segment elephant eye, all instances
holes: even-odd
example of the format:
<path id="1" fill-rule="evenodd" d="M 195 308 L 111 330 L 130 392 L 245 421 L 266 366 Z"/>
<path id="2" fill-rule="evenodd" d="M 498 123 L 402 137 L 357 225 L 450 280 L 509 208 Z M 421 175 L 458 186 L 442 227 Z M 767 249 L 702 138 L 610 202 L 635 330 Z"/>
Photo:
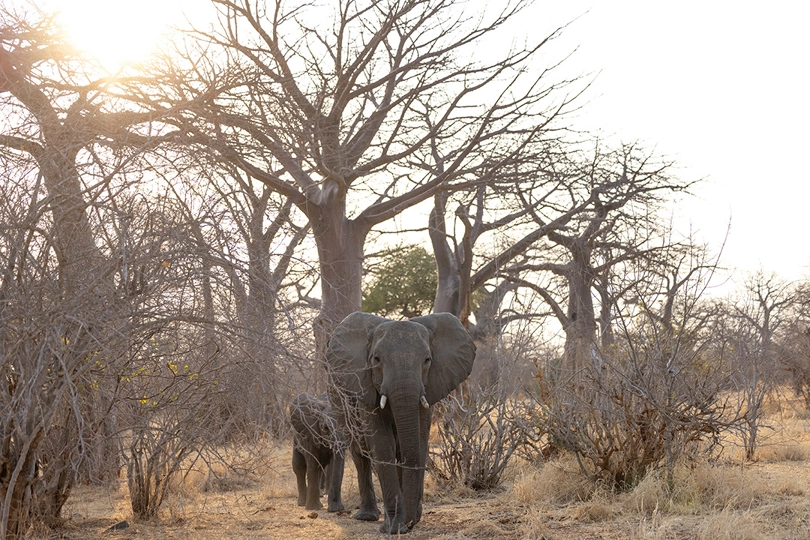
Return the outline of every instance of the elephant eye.
<path id="1" fill-rule="evenodd" d="M 377 364 L 380 363 L 380 359 L 379 356 L 375 355 L 374 354 L 373 359 L 372 357 L 373 363 Z"/>
<path id="2" fill-rule="evenodd" d="M 424 362 L 426 365 L 430 363 L 431 362 L 431 358 L 429 357 L 427 357 Z"/>

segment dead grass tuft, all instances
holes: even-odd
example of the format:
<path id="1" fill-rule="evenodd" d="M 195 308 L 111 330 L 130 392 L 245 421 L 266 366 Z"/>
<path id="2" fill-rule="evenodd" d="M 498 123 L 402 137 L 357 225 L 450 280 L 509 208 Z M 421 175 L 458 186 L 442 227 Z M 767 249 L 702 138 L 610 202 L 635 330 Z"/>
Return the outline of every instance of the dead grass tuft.
<path id="1" fill-rule="evenodd" d="M 696 540 L 760 540 L 768 537 L 758 524 L 754 521 L 750 515 L 733 512 L 726 510 L 722 512 L 711 516 L 701 522 L 695 536 Z"/>
<path id="2" fill-rule="evenodd" d="M 756 505 L 762 496 L 762 486 L 760 482 L 754 480 L 748 470 L 742 467 L 715 466 L 705 464 L 697 466 L 693 469 L 697 492 L 700 504 L 705 507 L 713 510 L 734 509 L 746 509 Z"/>
<path id="3" fill-rule="evenodd" d="M 546 522 L 549 518 L 544 512 L 534 511 L 528 514 L 519 528 L 520 538 L 528 540 L 557 540 L 557 536 L 553 534 Z"/>
<path id="4" fill-rule="evenodd" d="M 527 505 L 542 503 L 562 504 L 566 503 L 590 500 L 595 493 L 600 492 L 601 488 L 597 483 L 583 476 L 573 456 L 565 455 L 547 463 L 539 468 L 527 464 L 521 473 L 517 475 L 512 487 L 512 492 L 518 501 Z"/>
<path id="5" fill-rule="evenodd" d="M 803 443 L 787 442 L 789 443 L 772 444 L 758 448 L 757 456 L 761 461 L 774 462 L 795 462 L 808 460 L 808 448 L 807 443 Z"/>
<path id="6" fill-rule="evenodd" d="M 598 522 L 605 521 L 613 517 L 617 514 L 615 507 L 606 501 L 596 500 L 583 503 L 577 506 L 573 512 L 573 516 L 577 521 L 590 522 Z"/>
<path id="7" fill-rule="evenodd" d="M 649 474 L 640 482 L 639 482 L 632 491 L 623 495 L 623 505 L 626 510 L 646 516 L 650 516 L 658 512 L 667 505 L 667 501 L 670 499 L 664 484 L 659 474 Z"/>
<path id="8" fill-rule="evenodd" d="M 776 480 L 775 485 L 775 492 L 781 495 L 796 497 L 800 497 L 805 495 L 805 491 L 800 485 L 797 478 L 794 476 L 785 477 L 783 476 Z"/>

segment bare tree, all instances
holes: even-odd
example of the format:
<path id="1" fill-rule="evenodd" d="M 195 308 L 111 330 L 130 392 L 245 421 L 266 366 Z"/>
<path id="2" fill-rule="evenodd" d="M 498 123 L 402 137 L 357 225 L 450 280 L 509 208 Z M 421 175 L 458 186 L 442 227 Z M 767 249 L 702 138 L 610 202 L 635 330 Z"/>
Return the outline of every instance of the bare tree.
<path id="1" fill-rule="evenodd" d="M 232 0 L 213 0 L 220 16 L 217 30 L 192 33 L 199 52 L 186 54 L 190 67 L 184 70 L 175 63 L 164 69 L 166 83 L 160 96 L 143 96 L 161 116 L 183 109 L 172 120 L 182 140 L 205 147 L 289 200 L 308 218 L 318 251 L 321 282 L 321 313 L 316 323 L 316 336 L 321 351 L 334 325 L 350 312 L 360 309 L 364 242 L 372 227 L 441 192 L 465 184 L 495 148 L 516 145 L 540 132 L 569 101 L 570 96 L 553 97 L 557 85 L 546 83 L 547 72 L 534 69 L 538 51 L 556 34 L 528 46 L 515 48 L 490 61 L 474 53 L 487 37 L 497 35 L 527 4 L 521 0 L 471 17 L 450 0 L 366 1 L 337 0 L 326 5 Z M 438 167 L 431 156 L 435 145 L 441 147 L 442 164 Z"/>
<path id="2" fill-rule="evenodd" d="M 575 179 L 567 168 L 568 160 L 558 140 L 548 140 L 522 146 L 519 155 L 502 157 L 498 167 L 486 173 L 475 186 L 457 192 L 452 200 L 447 192 L 436 195 L 429 219 L 429 233 L 437 263 L 439 281 L 433 311 L 454 313 L 466 326 L 473 308 L 470 296 L 494 278 L 507 274 L 509 268 L 550 232 L 563 228 L 578 214 L 587 210 L 592 202 L 587 193 L 583 199 L 574 187 Z M 448 201 L 457 204 L 452 217 L 453 229 L 447 227 Z M 507 290 L 515 288 L 514 284 L 498 286 L 496 297 L 502 298 Z"/>
<path id="3" fill-rule="evenodd" d="M 610 347 L 595 351 L 580 368 L 573 385 L 568 378 L 559 379 L 557 367 L 551 363 L 540 365 L 538 403 L 546 419 L 550 437 L 560 447 L 573 451 L 579 459 L 583 471 L 606 479 L 618 489 L 632 488 L 650 471 L 664 467 L 671 488 L 675 466 L 683 459 L 712 454 L 718 448 L 721 434 L 736 428 L 739 420 L 733 398 L 727 395 L 731 371 L 725 357 L 716 354 L 718 311 L 701 298 L 716 270 L 711 258 L 680 256 L 672 258 L 677 264 L 656 269 L 645 268 L 654 259 L 646 258 L 626 260 L 631 283 L 624 302 L 615 303 L 614 335 Z M 650 252 L 659 257 L 662 252 Z"/>
<path id="4" fill-rule="evenodd" d="M 741 398 L 741 418 L 740 429 L 746 460 L 753 460 L 759 441 L 759 432 L 763 425 L 765 399 L 778 381 L 780 371 L 778 343 L 774 339 L 787 324 L 791 309 L 797 301 L 796 286 L 781 279 L 777 275 L 760 270 L 745 279 L 743 294 L 725 311 L 731 327 L 725 337 L 730 340 L 728 353 L 735 368 L 733 380 Z"/>
<path id="5" fill-rule="evenodd" d="M 284 431 L 286 406 L 301 388 L 285 388 L 302 384 L 314 384 L 307 352 L 311 347 L 295 345 L 310 342 L 299 330 L 300 322 L 318 308 L 301 295 L 302 290 L 313 287 L 318 279 L 305 263 L 296 262 L 309 226 L 295 224 L 291 202 L 285 202 L 273 191 L 234 168 L 206 162 L 206 166 L 189 168 L 180 179 L 174 175 L 165 180 L 187 227 L 186 249 L 198 253 L 207 275 L 203 288 L 206 304 L 211 304 L 206 319 L 228 326 L 233 334 L 241 336 L 242 346 L 228 361 L 231 365 L 232 403 L 222 403 L 223 415 L 241 423 L 239 432 Z M 218 296 L 215 308 L 213 295 Z"/>
<path id="6" fill-rule="evenodd" d="M 209 268 L 176 239 L 181 226 L 169 202 L 133 191 L 133 183 L 158 172 L 155 164 L 140 161 L 143 152 L 164 141 L 144 124 L 127 131 L 140 118 L 116 98 L 113 79 L 95 76 L 94 64 L 72 52 L 51 20 L 32 8 L 19 14 L 4 6 L 0 10 L 0 167 L 4 179 L 0 201 L 0 480 L 0 537 L 23 537 L 32 523 L 57 524 L 61 509 L 78 478 L 96 481 L 118 476 L 122 457 L 130 466 L 138 460 L 138 444 L 123 452 L 125 432 L 130 442 L 161 429 L 163 434 L 188 433 L 188 426 L 204 427 L 218 378 L 204 377 L 219 346 L 198 348 L 211 333 L 212 301 L 206 278 Z M 149 454 L 165 465 L 184 457 L 167 446 Z M 199 432 L 184 439 L 181 449 L 199 448 Z M 188 352 L 184 362 L 172 357 L 175 368 L 158 360 Z M 174 417 L 183 420 L 158 427 L 157 419 L 169 421 Z M 180 392 L 183 383 L 199 392 Z M 173 470 L 160 466 L 160 474 L 169 475 Z M 167 406 L 159 408 L 150 404 L 163 400 Z M 130 404 L 140 413 L 127 415 Z"/>
<path id="7" fill-rule="evenodd" d="M 5 117 L 0 134 L 0 154 L 8 181 L 3 223 L 4 264 L 2 290 L 3 393 L 0 482 L 0 537 L 21 537 L 32 519 L 56 520 L 74 482 L 79 437 L 87 432 L 77 405 L 82 402 L 79 382 L 96 368 L 97 353 L 111 336 L 107 333 L 121 323 L 107 258 L 97 245 L 89 211 L 91 201 L 109 178 L 87 150 L 101 135 L 93 125 L 100 100 L 99 82 L 90 80 L 47 18 L 30 19 L 4 8 L 0 12 L 0 105 Z M 92 186 L 82 182 L 82 175 L 89 171 L 99 175 Z M 46 441 L 59 440 L 65 446 L 50 452 Z M 115 170 L 128 158 L 121 154 L 109 164 Z"/>
<path id="8" fill-rule="evenodd" d="M 810 407 L 810 324 L 808 326 L 810 302 L 810 292 L 807 281 L 805 280 L 796 285 L 796 300 L 790 311 L 790 323 L 785 329 L 784 334 L 781 339 L 780 356 L 781 362 L 787 373 L 790 382 L 796 395 L 802 397 Z"/>
<path id="9" fill-rule="evenodd" d="M 587 210 L 579 213 L 563 229 L 550 231 L 546 236 L 548 244 L 533 249 L 533 260 L 513 267 L 511 271 L 519 275 L 526 272 L 550 273 L 560 278 L 555 288 L 553 280 L 547 285 L 524 279 L 523 283 L 543 298 L 565 331 L 565 371 L 574 375 L 594 357 L 598 341 L 598 320 L 610 317 L 597 311 L 594 294 L 602 286 L 602 302 L 611 305 L 614 300 L 607 294 L 606 279 L 612 267 L 627 261 L 644 257 L 660 247 L 650 244 L 649 234 L 656 234 L 659 218 L 656 213 L 667 196 L 687 189 L 691 183 L 672 178 L 668 172 L 671 164 L 657 159 L 633 145 L 624 145 L 615 150 L 605 151 L 598 144 L 589 157 L 581 159 L 578 175 L 580 187 L 589 195 L 583 197 L 588 203 Z"/>

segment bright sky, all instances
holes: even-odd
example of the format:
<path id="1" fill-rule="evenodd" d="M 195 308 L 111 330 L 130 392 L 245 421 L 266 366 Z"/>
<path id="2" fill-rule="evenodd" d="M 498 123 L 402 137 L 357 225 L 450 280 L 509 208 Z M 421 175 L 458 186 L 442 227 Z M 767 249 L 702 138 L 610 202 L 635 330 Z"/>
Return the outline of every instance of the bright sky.
<path id="1" fill-rule="evenodd" d="M 587 96 L 589 103 L 579 115 L 580 128 L 601 129 L 604 135 L 627 141 L 639 140 L 677 161 L 683 179 L 707 178 L 707 182 L 696 190 L 698 199 L 679 206 L 680 216 L 717 250 L 723 241 L 730 220 L 731 230 L 721 263 L 737 269 L 736 278 L 761 267 L 791 280 L 810 273 L 810 243 L 803 238 L 807 225 L 810 172 L 804 161 L 810 147 L 810 32 L 805 28 L 810 21 L 810 2 L 799 0 L 775 0 L 766 4 L 725 0 L 683 0 L 679 2 L 655 2 L 647 0 L 567 0 L 563 2 L 539 1 L 524 18 L 531 31 L 545 31 L 579 17 L 555 45 L 560 54 L 579 48 L 565 64 L 569 74 L 599 73 Z M 147 53 L 168 24 L 183 24 L 182 10 L 209 10 L 208 0 L 47 0 L 62 10 L 65 22 L 80 44 L 99 55 L 111 69 L 123 60 L 137 60 Z"/>
<path id="2" fill-rule="evenodd" d="M 706 178 L 706 184 L 696 190 L 699 200 L 682 205 L 681 210 L 699 233 L 718 250 L 730 220 L 731 228 L 721 263 L 736 269 L 735 278 L 761 267 L 790 279 L 810 275 L 810 243 L 804 237 L 810 210 L 805 200 L 810 193 L 810 169 L 804 163 L 810 147 L 810 31 L 810 3 L 799 0 L 759 3 L 724 0 L 665 2 L 638 0 L 569 0 L 564 3 L 568 18 L 587 12 L 565 32 L 562 46 L 580 46 L 570 62 L 582 71 L 600 71 L 591 91 L 591 102 L 579 118 L 588 127 L 599 128 L 624 140 L 638 139 L 677 159 L 683 179 Z"/>
<path id="3" fill-rule="evenodd" d="M 181 26 L 184 21 L 183 8 L 187 9 L 195 3 L 191 0 L 41 0 L 41 3 L 59 12 L 59 19 L 69 32 L 71 38 L 79 47 L 88 51 L 97 57 L 108 70 L 115 71 L 124 63 L 144 60 L 172 25 Z M 193 0 L 200 4 L 208 0 Z"/>

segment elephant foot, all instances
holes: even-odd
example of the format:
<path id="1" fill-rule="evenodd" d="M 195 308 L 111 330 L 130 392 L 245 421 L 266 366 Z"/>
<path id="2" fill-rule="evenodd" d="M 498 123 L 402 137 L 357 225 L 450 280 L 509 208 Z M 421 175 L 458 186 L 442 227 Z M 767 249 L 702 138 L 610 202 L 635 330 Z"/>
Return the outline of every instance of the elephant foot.
<path id="1" fill-rule="evenodd" d="M 330 512 L 338 512 L 344 510 L 344 505 L 340 502 L 332 502 L 330 501 L 327 507 L 327 511 Z"/>
<path id="2" fill-rule="evenodd" d="M 401 522 L 399 523 L 391 523 L 387 521 L 381 525 L 380 530 L 381 533 L 388 535 L 405 534 L 410 530 L 406 524 Z"/>
<path id="3" fill-rule="evenodd" d="M 323 506 L 319 501 L 316 505 L 316 503 L 306 504 L 305 506 L 306 510 L 323 510 Z"/>
<path id="4" fill-rule="evenodd" d="M 305 506 L 306 504 L 306 500 L 304 499 L 299 498 L 297 502 L 297 505 L 300 506 Z"/>
<path id="5" fill-rule="evenodd" d="M 380 516 L 380 511 L 376 508 L 360 508 L 356 514 L 355 514 L 354 518 L 358 520 L 369 521 L 377 521 Z"/>

